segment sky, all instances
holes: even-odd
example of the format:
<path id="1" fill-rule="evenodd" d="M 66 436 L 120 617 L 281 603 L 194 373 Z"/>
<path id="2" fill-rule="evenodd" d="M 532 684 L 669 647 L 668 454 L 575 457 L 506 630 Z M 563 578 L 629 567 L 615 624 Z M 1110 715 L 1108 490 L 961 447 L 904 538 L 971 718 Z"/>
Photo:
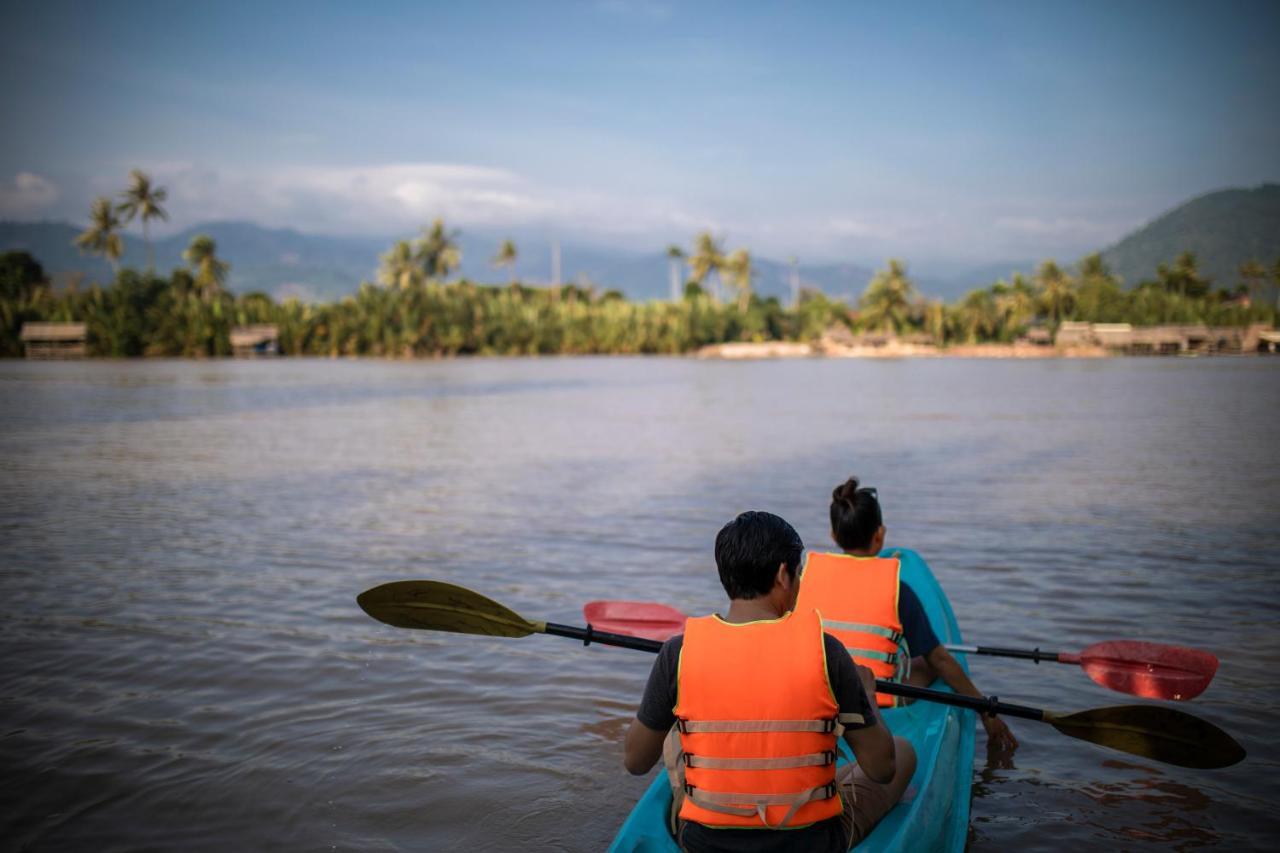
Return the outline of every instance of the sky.
<path id="1" fill-rule="evenodd" d="M 0 219 L 85 221 L 91 198 L 120 191 L 131 168 L 141 168 L 168 189 L 169 230 L 230 218 L 319 234 L 402 235 L 439 215 L 464 229 L 541 231 L 569 241 L 654 251 L 705 229 L 768 257 L 877 263 L 892 255 L 933 266 L 1047 258 L 1075 260 L 1197 194 L 1280 180 L 1280 7 L 1278 2 L 714 3 L 613 0 L 421 3 L 69 3 L 47 0 L 7 4 L 0 63 Z"/>

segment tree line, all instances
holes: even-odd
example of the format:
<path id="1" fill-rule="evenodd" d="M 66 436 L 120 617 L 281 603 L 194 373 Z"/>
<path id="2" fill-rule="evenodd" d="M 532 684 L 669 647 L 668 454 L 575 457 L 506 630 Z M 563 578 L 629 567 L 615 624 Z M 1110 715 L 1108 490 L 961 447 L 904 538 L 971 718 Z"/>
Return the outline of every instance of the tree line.
<path id="1" fill-rule="evenodd" d="M 815 341 L 832 329 L 925 336 L 936 344 L 1011 342 L 1038 325 L 1052 332 L 1064 321 L 1239 325 L 1276 320 L 1280 278 L 1280 258 L 1269 269 L 1258 262 L 1243 264 L 1235 289 L 1217 288 L 1198 271 L 1195 255 L 1185 253 L 1133 288 L 1124 288 L 1096 253 L 1068 269 L 1046 260 L 1030 277 L 1019 274 L 972 291 L 954 305 L 922 297 L 898 259 L 876 274 L 854 306 L 802 287 L 790 305 L 754 292 L 756 272 L 748 249 L 729 250 L 709 231 L 696 236 L 689 251 L 670 246 L 672 300 L 631 303 L 620 293 L 586 284 L 527 286 L 512 276 L 505 287 L 451 279 L 462 261 L 458 234 L 438 218 L 415 239 L 398 241 L 382 257 L 376 283 L 362 283 L 355 294 L 331 303 L 277 302 L 264 293 L 233 294 L 225 288 L 229 268 L 208 236 L 196 236 L 183 256 L 188 265 L 165 276 L 155 273 L 147 227 L 152 219 L 166 220 L 165 191 L 136 169 L 118 204 L 103 196 L 93 202 L 89 226 L 75 241 L 84 250 L 105 256 L 115 268 L 123 252 L 122 229 L 135 218 L 141 222 L 149 258 L 148 270 L 116 269 L 111 283 L 54 288 L 36 259 L 21 251 L 0 254 L 0 356 L 21 355 L 20 328 L 29 321 L 75 321 L 87 323 L 89 351 L 97 356 L 214 356 L 229 355 L 232 326 L 262 323 L 277 325 L 281 351 L 293 355 L 421 357 L 485 354 L 684 353 L 705 345 L 735 341 Z M 494 267 L 514 267 L 516 243 L 506 240 L 493 260 Z"/>

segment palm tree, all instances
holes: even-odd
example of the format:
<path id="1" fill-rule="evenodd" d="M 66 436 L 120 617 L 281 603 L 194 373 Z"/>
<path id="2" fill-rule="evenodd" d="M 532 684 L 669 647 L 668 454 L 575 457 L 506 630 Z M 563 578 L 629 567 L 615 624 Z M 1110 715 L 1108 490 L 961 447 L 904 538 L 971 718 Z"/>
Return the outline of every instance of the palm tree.
<path id="1" fill-rule="evenodd" d="M 123 240 L 119 232 L 122 225 L 108 197 L 99 197 L 92 203 L 90 217 L 90 226 L 73 241 L 81 250 L 104 256 L 110 263 L 114 274 L 118 267 L 118 262 L 123 253 Z"/>
<path id="2" fill-rule="evenodd" d="M 148 271 L 154 271 L 154 251 L 149 239 L 149 223 L 150 219 L 168 220 L 168 213 L 159 205 L 167 199 L 167 192 L 164 188 L 153 185 L 149 177 L 139 169 L 135 169 L 130 172 L 131 186 L 120 194 L 124 201 L 117 206 L 117 212 L 123 215 L 123 223 L 127 224 L 137 217 L 141 219 L 148 256 Z"/>
<path id="3" fill-rule="evenodd" d="M 999 281 L 990 289 L 995 299 L 995 307 L 1000 320 L 1000 325 L 1004 333 L 999 336 L 1003 339 L 1010 339 L 1025 328 L 1035 315 L 1035 300 L 1033 291 L 1021 273 L 1015 273 L 1012 285 Z"/>
<path id="4" fill-rule="evenodd" d="M 888 269 L 877 272 L 860 299 L 859 305 L 862 317 L 867 327 L 881 329 L 886 332 L 898 332 L 907 325 L 915 290 L 914 284 L 907 278 L 905 266 L 898 260 L 890 259 Z"/>
<path id="5" fill-rule="evenodd" d="M 670 262 L 670 297 L 672 302 L 679 301 L 681 296 L 680 289 L 680 273 L 685 253 L 678 245 L 672 244 L 666 248 L 666 254 Z"/>
<path id="6" fill-rule="evenodd" d="M 381 259 L 382 263 L 378 275 L 379 281 L 388 287 L 396 287 L 403 290 L 411 287 L 421 279 L 422 271 L 412 246 L 407 240 L 399 240 Z"/>
<path id="7" fill-rule="evenodd" d="M 511 268 L 511 283 L 515 285 L 516 279 L 514 267 L 517 257 L 517 250 L 516 246 L 512 240 L 508 238 L 503 241 L 496 256 L 491 261 L 494 266 L 498 268 L 507 267 Z"/>
<path id="8" fill-rule="evenodd" d="M 230 268 L 229 264 L 216 257 L 216 242 L 207 235 L 196 235 L 182 255 L 191 267 L 195 277 L 195 281 L 201 292 L 202 296 L 207 302 L 220 293 Z"/>
<path id="9" fill-rule="evenodd" d="M 745 312 L 749 303 L 751 292 L 751 282 L 753 271 L 749 250 L 741 248 L 732 252 L 725 260 L 723 266 L 728 284 L 737 291 L 739 312 Z"/>
<path id="10" fill-rule="evenodd" d="M 991 290 L 976 289 L 968 293 L 957 309 L 958 321 L 967 341 L 973 343 L 996 337 L 1000 321 L 995 296 Z"/>
<path id="11" fill-rule="evenodd" d="M 1035 275 L 1034 280 L 1039 291 L 1039 299 L 1042 307 L 1056 328 L 1070 313 L 1075 304 L 1076 298 L 1074 282 L 1053 260 L 1047 260 L 1041 264 Z"/>
<path id="12" fill-rule="evenodd" d="M 458 231 L 446 231 L 443 219 L 436 218 L 429 229 L 424 228 L 422 237 L 417 241 L 416 250 L 418 259 L 426 275 L 431 278 L 446 278 L 450 272 L 458 268 L 462 258 L 461 250 L 458 241 Z"/>
<path id="13" fill-rule="evenodd" d="M 1183 252 L 1176 258 L 1172 267 L 1162 263 L 1157 265 L 1157 275 L 1167 293 L 1178 293 L 1182 297 L 1202 298 L 1208 294 L 1211 282 L 1199 274 L 1197 256 L 1192 252 Z"/>
<path id="14" fill-rule="evenodd" d="M 718 298 L 720 270 L 724 269 L 725 259 L 723 248 L 720 242 L 708 231 L 704 231 L 695 238 L 694 251 L 689 258 L 691 280 L 701 286 L 710 276 L 714 275 L 716 280 L 714 294 Z"/>
<path id="15" fill-rule="evenodd" d="M 1263 265 L 1255 260 L 1240 264 L 1239 274 L 1246 286 L 1251 304 L 1258 302 L 1258 294 L 1267 278 L 1267 271 Z"/>

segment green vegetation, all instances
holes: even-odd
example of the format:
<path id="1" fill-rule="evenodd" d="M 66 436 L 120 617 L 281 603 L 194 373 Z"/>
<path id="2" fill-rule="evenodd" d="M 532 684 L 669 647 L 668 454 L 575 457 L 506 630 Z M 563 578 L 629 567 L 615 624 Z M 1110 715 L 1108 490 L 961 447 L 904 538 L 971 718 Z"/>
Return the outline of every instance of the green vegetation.
<path id="1" fill-rule="evenodd" d="M 1280 256 L 1280 184 L 1272 183 L 1249 189 L 1221 190 L 1187 201 L 1134 232 L 1103 252 L 1104 259 L 1126 286 L 1132 286 L 1147 277 L 1158 263 L 1165 262 L 1183 252 L 1193 252 L 1200 261 L 1201 272 L 1209 279 L 1223 285 L 1234 285 L 1239 265 L 1252 259 L 1274 259 Z"/>
<path id="2" fill-rule="evenodd" d="M 112 284 L 54 290 L 37 260 L 23 251 L 0 254 L 0 356 L 21 355 L 20 328 L 27 321 L 85 321 L 90 353 L 103 356 L 218 356 L 230 353 L 229 336 L 233 325 L 276 324 L 282 352 L 293 355 L 421 357 L 485 354 L 683 353 L 708 344 L 736 341 L 817 340 L 832 329 L 922 336 L 939 344 L 1014 341 L 1035 326 L 1053 331 L 1064 321 L 1239 325 L 1276 320 L 1280 291 L 1280 258 L 1269 267 L 1256 260 L 1240 265 L 1235 289 L 1214 288 L 1189 251 L 1158 267 L 1154 277 L 1126 290 L 1096 253 L 1069 270 L 1045 260 L 1030 281 L 1019 275 L 970 292 L 955 306 L 919 297 L 903 262 L 894 259 L 873 278 L 855 308 L 805 289 L 792 309 L 752 292 L 752 256 L 744 247 L 728 252 L 710 232 L 699 233 L 689 254 L 670 246 L 673 280 L 687 259 L 690 274 L 680 299 L 631 304 L 617 291 L 598 292 L 593 286 L 529 287 L 513 278 L 508 286 L 487 286 L 468 281 L 445 281 L 461 262 L 458 235 L 437 218 L 415 241 L 399 241 L 383 256 L 377 284 L 363 283 L 356 294 L 332 303 L 276 302 L 261 292 L 235 296 L 224 288 L 230 265 L 218 257 L 214 239 L 197 234 L 182 256 L 188 265 L 165 277 L 130 269 L 116 270 Z M 164 192 L 135 170 L 126 203 L 115 209 L 105 197 L 93 202 L 90 227 L 76 239 L 77 245 L 117 261 L 122 249 L 120 212 L 129 218 L 164 218 Z M 495 266 L 513 266 L 518 252 L 508 239 L 494 259 Z"/>
<path id="3" fill-rule="evenodd" d="M 148 271 L 155 271 L 154 251 L 149 238 L 149 222 L 153 219 L 167 221 L 169 214 L 159 205 L 167 199 L 167 190 L 153 185 L 149 177 L 139 169 L 133 169 L 130 174 L 130 186 L 120 194 L 123 200 L 117 207 L 117 211 L 123 218 L 121 223 L 126 225 L 136 217 L 141 220 L 148 258 Z"/>

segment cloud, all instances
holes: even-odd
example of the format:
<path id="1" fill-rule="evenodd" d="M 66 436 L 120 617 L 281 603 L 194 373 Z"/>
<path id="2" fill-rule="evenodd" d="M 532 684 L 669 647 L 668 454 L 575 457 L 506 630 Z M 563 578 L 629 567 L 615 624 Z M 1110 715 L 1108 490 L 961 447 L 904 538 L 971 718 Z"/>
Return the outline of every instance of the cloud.
<path id="1" fill-rule="evenodd" d="M 845 217 L 840 217 L 829 220 L 826 224 L 825 231 L 833 237 L 848 237 L 890 239 L 898 234 L 898 229 L 885 223 L 871 223 L 863 220 Z"/>
<path id="2" fill-rule="evenodd" d="M 666 233 L 689 233 L 706 227 L 718 230 L 723 224 L 711 217 L 680 209 L 665 198 L 627 196 L 591 190 L 538 184 L 508 170 L 474 165 L 427 162 L 364 166 L 299 167 L 257 172 L 225 171 L 187 163 L 152 164 L 147 170 L 169 192 L 170 230 L 214 219 L 246 219 L 266 225 L 297 228 L 304 231 L 384 235 L 413 230 L 438 216 L 460 226 L 506 227 L 543 226 L 603 237 L 634 238 L 636 242 Z"/>
<path id="3" fill-rule="evenodd" d="M 1094 219 L 1079 205 L 1058 215 L 1043 215 L 1047 207 L 1030 200 L 937 209 L 904 202 L 853 204 L 813 211 L 802 199 L 777 198 L 768 204 L 723 209 L 655 189 L 647 193 L 535 180 L 514 170 L 467 163 L 421 162 L 357 165 L 309 165 L 244 169 L 174 161 L 138 164 L 170 193 L 166 207 L 173 218 L 156 232 L 166 233 L 213 220 L 239 220 L 321 234 L 361 235 L 390 239 L 442 217 L 454 226 L 495 231 L 536 229 L 577 241 L 652 251 L 673 241 L 685 244 L 705 229 L 762 257 L 799 256 L 807 262 L 850 261 L 873 263 L 888 257 L 903 257 L 918 265 L 1080 255 L 1115 241 L 1136 223 L 1116 209 Z M 0 184 L 0 216 L 24 219 L 62 217 L 81 223 L 95 195 L 115 195 L 125 184 L 121 175 L 43 177 L 27 170 Z"/>
<path id="4" fill-rule="evenodd" d="M 998 229 L 1026 236 L 1077 239 L 1099 239 L 1115 232 L 1116 223 L 1105 223 L 1089 219 L 1065 217 L 1045 218 L 1030 216 L 1002 216 L 996 218 L 993 224 Z"/>
<path id="5" fill-rule="evenodd" d="M 29 172 L 18 172 L 12 180 L 0 186 L 0 215 L 16 217 L 29 217 L 39 215 L 47 211 L 59 199 L 59 191 L 55 184 L 39 175 Z"/>

